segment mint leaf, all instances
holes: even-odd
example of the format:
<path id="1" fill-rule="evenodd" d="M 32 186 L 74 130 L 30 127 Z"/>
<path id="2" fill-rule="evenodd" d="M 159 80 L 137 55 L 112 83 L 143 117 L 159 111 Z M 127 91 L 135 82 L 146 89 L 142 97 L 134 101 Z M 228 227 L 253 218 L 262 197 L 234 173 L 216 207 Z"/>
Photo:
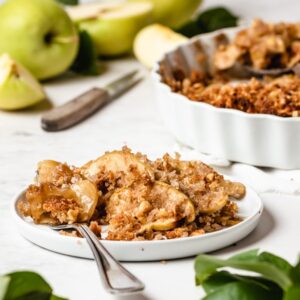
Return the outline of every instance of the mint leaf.
<path id="1" fill-rule="evenodd" d="M 290 271 L 290 275 L 293 282 L 293 286 L 289 289 L 287 291 L 285 294 L 284 300 L 299 300 L 300 296 L 300 260 L 299 260 L 295 267 L 293 267 Z"/>
<path id="2" fill-rule="evenodd" d="M 280 299 L 282 298 L 283 292 L 279 286 L 272 282 L 261 277 L 251 276 L 243 276 L 235 274 L 230 273 L 226 271 L 221 271 L 216 273 L 215 273 L 209 277 L 206 281 L 204 281 L 202 286 L 207 294 L 214 292 L 225 285 L 229 283 L 236 282 L 243 282 L 257 286 L 275 295 Z"/>
<path id="3" fill-rule="evenodd" d="M 50 298 L 50 300 L 66 300 L 68 299 L 64 298 L 54 295 L 53 294 Z"/>
<path id="4" fill-rule="evenodd" d="M 52 295 L 52 289 L 50 285 L 38 274 L 33 272 L 25 271 L 18 272 L 14 272 L 0 277 L 0 300 L 67 300 L 67 299 Z"/>
<path id="5" fill-rule="evenodd" d="M 97 75 L 100 73 L 99 68 L 99 63 L 95 49 L 92 39 L 86 30 L 81 30 L 79 33 L 79 37 L 80 41 L 79 46 L 79 50 L 76 58 L 71 68 L 72 71 L 85 75 Z"/>
<path id="6" fill-rule="evenodd" d="M 209 294 L 201 300 L 264 300 L 268 299 L 277 300 L 281 300 L 282 296 L 280 293 L 272 292 L 252 283 L 245 282 L 239 281 L 228 283 L 220 288 Z"/>
<path id="7" fill-rule="evenodd" d="M 10 281 L 5 296 L 4 300 L 19 299 L 33 299 L 31 300 L 38 299 L 44 299 L 48 300 L 52 293 L 52 289 L 48 283 L 39 275 L 37 273 L 25 271 L 21 271 L 19 272 L 15 272 L 6 275 L 10 277 Z"/>
<path id="8" fill-rule="evenodd" d="M 231 13 L 230 11 L 223 7 L 214 7 L 216 8 L 211 8 L 199 14 L 197 18 L 187 23 L 177 30 L 180 33 L 188 37 L 191 37 L 195 35 L 214 31 L 222 28 L 233 27 L 237 26 L 238 17 Z"/>
<path id="9" fill-rule="evenodd" d="M 199 15 L 196 21 L 198 25 L 198 27 L 202 29 L 205 32 L 211 32 L 222 28 L 231 27 L 237 26 L 238 17 L 231 13 L 230 11 L 223 7 L 214 7 L 216 8 L 212 8 L 205 11 Z"/>
<path id="10" fill-rule="evenodd" d="M 293 284 L 289 276 L 286 272 L 286 270 L 281 270 L 277 265 L 267 261 L 264 257 L 260 257 L 257 250 L 247 252 L 237 256 L 232 257 L 226 260 L 215 258 L 211 256 L 205 255 L 200 255 L 196 258 L 195 262 L 196 280 L 196 284 L 201 284 L 221 268 L 228 267 L 254 272 L 259 274 L 263 276 L 267 279 L 274 282 L 284 290 L 286 290 Z"/>
<path id="11" fill-rule="evenodd" d="M 64 5 L 78 5 L 79 3 L 79 1 L 77 0 L 55 0 L 58 2 Z"/>

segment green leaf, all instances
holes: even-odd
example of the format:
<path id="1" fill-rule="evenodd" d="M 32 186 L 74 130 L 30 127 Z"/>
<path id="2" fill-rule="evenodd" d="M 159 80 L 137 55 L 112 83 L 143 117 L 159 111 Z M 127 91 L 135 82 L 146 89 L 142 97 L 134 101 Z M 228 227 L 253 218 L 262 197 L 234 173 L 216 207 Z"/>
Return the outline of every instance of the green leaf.
<path id="1" fill-rule="evenodd" d="M 209 32 L 217 30 L 222 28 L 231 27 L 237 26 L 238 17 L 231 13 L 230 11 L 223 7 L 214 7 L 216 8 L 211 8 L 199 14 L 197 18 L 187 23 L 179 29 L 177 31 L 182 34 L 188 37 L 191 37 L 195 35 Z"/>
<path id="2" fill-rule="evenodd" d="M 293 286 L 289 289 L 287 291 L 285 294 L 284 300 L 299 300 L 300 298 L 300 260 L 299 260 L 295 267 L 293 267 L 290 271 L 290 275 L 293 282 Z"/>
<path id="3" fill-rule="evenodd" d="M 243 282 L 257 286 L 278 296 L 282 298 L 283 292 L 279 286 L 272 282 L 261 277 L 253 276 L 243 276 L 230 273 L 226 271 L 221 271 L 211 275 L 208 279 L 204 281 L 202 286 L 207 294 L 214 292 L 218 289 L 229 283 L 236 282 Z"/>
<path id="4" fill-rule="evenodd" d="M 8 287 L 9 286 L 10 278 L 9 276 L 0 276 L 0 300 L 4 300 L 5 299 L 5 295 Z"/>
<path id="5" fill-rule="evenodd" d="M 264 300 L 268 299 L 277 300 L 282 300 L 282 294 L 271 291 L 263 288 L 257 285 L 247 282 L 239 281 L 228 283 L 218 289 L 204 297 L 203 300 Z"/>
<path id="6" fill-rule="evenodd" d="M 76 58 L 71 68 L 72 71 L 85 75 L 97 75 L 100 73 L 99 68 L 99 61 L 98 61 L 94 45 L 92 40 L 90 36 L 86 31 L 83 30 L 79 32 L 79 37 L 80 41 L 79 50 Z"/>
<path id="7" fill-rule="evenodd" d="M 290 275 L 294 283 L 296 283 L 300 284 L 300 259 L 299 259 L 295 267 L 293 267 L 290 271 Z"/>
<path id="8" fill-rule="evenodd" d="M 50 298 L 50 300 L 69 300 L 67 298 L 63 298 L 55 295 L 52 295 Z"/>
<path id="9" fill-rule="evenodd" d="M 37 273 L 26 271 L 22 271 L 18 272 L 14 272 L 6 275 L 10 277 L 10 281 L 5 296 L 5 300 L 19 299 L 33 300 L 37 299 L 40 300 L 49 299 L 52 293 L 52 289 L 48 283 L 39 275 Z"/>
<path id="10" fill-rule="evenodd" d="M 292 284 L 292 282 L 289 276 L 286 272 L 286 270 L 282 270 L 275 264 L 268 261 L 265 256 L 260 257 L 257 250 L 249 251 L 237 256 L 232 257 L 226 260 L 215 258 L 211 256 L 205 255 L 199 255 L 196 259 L 195 263 L 196 279 L 196 284 L 202 284 L 206 280 L 220 268 L 229 267 L 248 271 L 255 272 L 263 276 L 267 279 L 272 281 L 279 285 L 283 290 L 287 290 Z"/>
<path id="11" fill-rule="evenodd" d="M 283 300 L 299 300 L 300 298 L 300 285 L 298 284 L 299 285 L 294 285 L 289 289 L 287 291 L 284 296 Z"/>
<path id="12" fill-rule="evenodd" d="M 64 5 L 78 5 L 79 3 L 79 1 L 77 0 L 55 0 L 58 2 Z"/>

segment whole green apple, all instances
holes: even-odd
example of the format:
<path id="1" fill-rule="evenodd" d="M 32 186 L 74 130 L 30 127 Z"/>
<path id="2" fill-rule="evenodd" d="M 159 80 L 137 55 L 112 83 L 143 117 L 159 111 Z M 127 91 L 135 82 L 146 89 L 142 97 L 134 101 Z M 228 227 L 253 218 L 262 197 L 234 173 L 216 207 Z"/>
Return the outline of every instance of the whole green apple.
<path id="1" fill-rule="evenodd" d="M 165 25 L 172 28 L 178 28 L 186 23 L 190 19 L 202 2 L 202 0 L 128 0 L 131 1 L 150 1 L 153 5 L 153 17 L 155 22 Z"/>
<path id="2" fill-rule="evenodd" d="M 149 24 L 152 20 L 152 4 L 147 2 L 135 3 L 99 3 L 85 4 L 69 8 L 68 12 L 72 19 L 78 24 L 79 28 L 88 32 L 92 38 L 98 55 L 107 56 L 115 56 L 124 54 L 129 52 L 132 48 L 134 38 L 140 29 Z"/>
<path id="3" fill-rule="evenodd" d="M 8 0 L 0 6 L 0 54 L 8 53 L 15 59 L 27 68 L 39 79 L 48 79 L 64 72 L 72 63 L 77 53 L 78 47 L 78 34 L 75 26 L 63 8 L 53 0 Z"/>
<path id="4" fill-rule="evenodd" d="M 31 73 L 20 64 L 12 59 L 8 54 L 4 54 L 0 56 L 0 109 L 11 110 L 19 109 L 27 107 L 35 104 L 39 102 L 45 98 L 45 94 L 39 82 L 35 79 Z"/>

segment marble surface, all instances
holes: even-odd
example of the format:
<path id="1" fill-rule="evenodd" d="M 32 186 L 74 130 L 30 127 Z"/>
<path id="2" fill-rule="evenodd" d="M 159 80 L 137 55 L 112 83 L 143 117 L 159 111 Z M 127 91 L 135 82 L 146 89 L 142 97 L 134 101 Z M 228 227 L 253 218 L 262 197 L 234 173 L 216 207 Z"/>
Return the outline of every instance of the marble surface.
<path id="1" fill-rule="evenodd" d="M 175 141 L 163 126 L 154 103 L 154 96 L 149 77 L 146 71 L 142 70 L 146 77 L 139 85 L 83 123 L 69 130 L 57 133 L 45 133 L 40 126 L 40 115 L 50 104 L 44 103 L 34 110 L 15 112 L 0 112 L 0 274 L 20 269 L 37 271 L 46 277 L 54 288 L 56 293 L 73 300 L 119 299 L 104 293 L 94 261 L 65 256 L 47 251 L 32 244 L 19 236 L 10 217 L 10 208 L 14 194 L 32 181 L 37 162 L 42 159 L 54 159 L 79 165 L 107 150 L 119 148 L 126 144 L 132 148 L 155 156 L 167 151 L 172 151 Z M 236 245 L 214 253 L 221 256 L 231 255 L 240 250 L 259 248 L 275 252 L 294 262 L 300 251 L 299 229 L 300 221 L 298 214 L 300 210 L 300 197 L 290 197 L 277 194 L 262 194 L 265 207 L 262 219 L 257 229 L 248 237 Z M 124 265 L 144 281 L 147 288 L 143 294 L 122 298 L 123 299 L 156 299 L 160 300 L 175 299 L 199 299 L 202 294 L 201 288 L 194 286 L 193 257 L 165 262 L 128 263 Z M 104 63 L 106 71 L 103 75 L 95 78 L 61 78 L 46 83 L 45 88 L 53 105 L 61 104 L 81 92 L 95 85 L 102 85 L 121 74 L 135 67 L 140 67 L 132 58 Z M 231 1 L 227 0 L 222 3 L 233 8 L 235 12 L 248 18 L 257 15 L 264 16 L 270 19 L 297 19 L 300 6 L 299 1 L 279 1 Z M 206 6 L 221 2 L 211 0 L 206 2 Z"/>

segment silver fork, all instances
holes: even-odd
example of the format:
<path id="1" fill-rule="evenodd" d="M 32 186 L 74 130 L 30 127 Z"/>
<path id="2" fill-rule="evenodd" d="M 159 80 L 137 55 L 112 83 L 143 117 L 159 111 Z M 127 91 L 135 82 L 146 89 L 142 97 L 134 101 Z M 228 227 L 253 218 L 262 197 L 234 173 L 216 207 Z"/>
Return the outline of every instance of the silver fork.
<path id="1" fill-rule="evenodd" d="M 127 294 L 134 293 L 142 291 L 145 287 L 141 281 L 125 268 L 112 256 L 93 232 L 89 228 L 86 224 L 73 224 L 54 226 L 50 226 L 54 230 L 65 230 L 74 229 L 78 231 L 87 241 L 94 256 L 104 287 L 109 293 L 116 294 Z"/>

